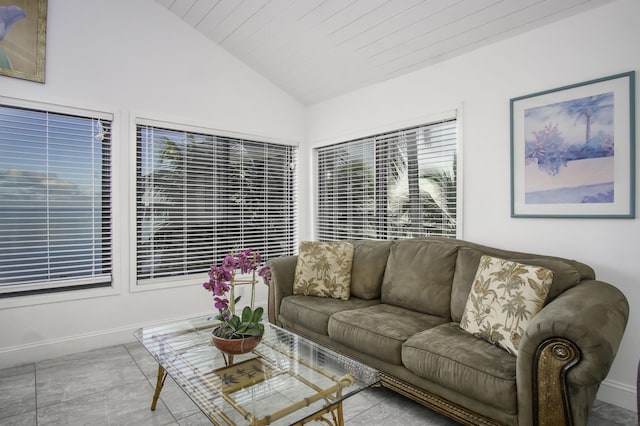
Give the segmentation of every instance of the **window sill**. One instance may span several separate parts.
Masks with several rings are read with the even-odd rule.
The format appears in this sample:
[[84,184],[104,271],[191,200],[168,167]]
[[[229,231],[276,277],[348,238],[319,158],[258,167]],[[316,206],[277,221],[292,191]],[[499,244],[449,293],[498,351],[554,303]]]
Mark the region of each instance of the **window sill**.
[[0,299],[0,310],[55,303],[102,297],[115,296],[120,294],[120,290],[112,284],[111,286],[92,289],[72,290],[53,293],[49,293],[38,295],[30,295],[18,296]]
[[183,276],[175,277],[171,277],[160,279],[133,280],[130,288],[130,292],[141,292],[172,288],[185,287],[203,283],[208,281],[208,274],[204,273],[188,277]]

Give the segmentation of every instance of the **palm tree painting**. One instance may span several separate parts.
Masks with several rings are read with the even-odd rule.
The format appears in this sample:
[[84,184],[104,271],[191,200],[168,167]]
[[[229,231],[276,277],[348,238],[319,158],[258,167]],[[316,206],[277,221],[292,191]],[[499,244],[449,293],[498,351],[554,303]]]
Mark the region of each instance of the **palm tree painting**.
[[568,103],[568,109],[571,114],[576,116],[576,122],[583,120],[585,124],[585,128],[586,132],[585,137],[585,145],[591,140],[591,124],[598,114],[606,109],[613,110],[613,93],[607,93],[574,100]]
[[525,161],[524,187],[526,204],[567,204],[590,203],[614,203],[614,92],[606,92],[546,105],[524,109]]

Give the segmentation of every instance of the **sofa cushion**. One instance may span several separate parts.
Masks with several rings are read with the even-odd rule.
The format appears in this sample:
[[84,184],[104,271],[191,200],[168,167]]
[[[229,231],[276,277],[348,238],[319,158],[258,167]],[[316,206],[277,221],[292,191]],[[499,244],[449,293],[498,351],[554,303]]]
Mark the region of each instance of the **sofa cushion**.
[[474,335],[501,347],[513,355],[517,355],[519,343],[529,321],[542,307],[547,296],[553,277],[553,273],[544,267],[528,265],[489,256],[482,256],[460,324],[461,328]]
[[454,273],[458,247],[453,244],[442,242],[408,240],[396,242],[391,248],[383,281],[381,299],[383,303],[402,307],[419,312],[438,316],[448,319],[450,314],[451,287]]
[[308,295],[322,297],[329,297],[348,300],[350,296],[350,287],[353,256],[353,245],[345,242],[318,242],[304,241],[300,243],[298,257],[295,272],[293,293],[299,295]]
[[[475,249],[466,247],[461,247],[458,252],[454,277],[453,281],[451,301],[451,317],[453,321],[460,322],[478,266],[483,253]],[[520,263],[545,267],[553,272],[554,276],[545,304],[552,300],[566,290],[580,283],[581,279],[580,273],[575,266],[568,262],[564,262],[558,259],[552,259],[539,256],[532,256],[531,258],[519,257],[509,259]]]
[[362,240],[353,242],[354,249],[352,270],[351,273],[351,295],[363,299],[379,299],[381,294],[381,289],[382,281],[386,266],[392,241],[382,241]]
[[420,313],[395,306],[381,304],[365,308],[339,312],[330,317],[328,327],[328,333],[332,340],[392,364],[401,365],[401,346],[411,336],[416,333],[447,322],[443,319],[435,316]]
[[378,304],[380,300],[365,300],[353,297],[346,301],[338,299],[299,295],[294,295],[283,298],[280,309],[280,317],[286,319],[289,323],[294,323],[322,335],[328,335],[327,330],[329,318],[332,314],[345,310],[357,309]]
[[457,323],[447,323],[414,335],[405,342],[402,348],[402,361],[405,367],[418,376],[462,394],[468,397],[513,414],[517,413],[516,359],[503,350],[471,335],[460,329]]

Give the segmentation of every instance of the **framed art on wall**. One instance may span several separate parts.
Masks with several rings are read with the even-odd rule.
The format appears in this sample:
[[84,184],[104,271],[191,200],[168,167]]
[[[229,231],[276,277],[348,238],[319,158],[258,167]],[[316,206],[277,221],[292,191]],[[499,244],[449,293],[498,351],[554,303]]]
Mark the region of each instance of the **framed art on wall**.
[[47,0],[1,0],[0,5],[0,75],[14,77],[43,83],[45,79],[45,55],[46,33]]
[[511,217],[600,218],[635,218],[635,71],[624,73],[510,99],[511,123]]

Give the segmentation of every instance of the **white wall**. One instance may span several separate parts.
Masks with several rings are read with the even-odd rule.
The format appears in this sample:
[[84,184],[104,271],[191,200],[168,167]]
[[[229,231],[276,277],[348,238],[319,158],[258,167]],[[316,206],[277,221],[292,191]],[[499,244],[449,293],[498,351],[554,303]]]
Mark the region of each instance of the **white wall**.
[[[303,155],[305,163],[310,161],[310,147],[319,141],[350,133],[376,128],[385,123],[403,122],[414,117],[427,116],[463,106],[463,239],[507,249],[535,252],[577,259],[591,265],[600,279],[613,283],[625,293],[631,305],[631,315],[619,353],[599,395],[600,399],[636,411],[635,380],[640,350],[640,294],[637,256],[640,228],[640,220],[538,219],[510,218],[509,103],[510,98],[628,71],[640,69],[640,51],[637,46],[640,35],[640,3],[636,0],[620,0],[576,16],[492,45],[403,77],[365,88],[310,107],[307,119],[307,140]],[[304,238],[312,237],[311,220],[306,220],[300,234]],[[311,203],[311,198],[299,200],[303,209]],[[309,217],[313,212],[302,210],[301,218]],[[303,177],[305,187],[311,188],[310,179]],[[636,122],[640,124],[640,114],[636,110]],[[311,191],[300,190],[306,198]],[[640,105],[636,90],[636,105]]]
[[300,141],[304,135],[305,110],[302,105],[192,29],[152,0],[67,0],[49,2],[46,56],[46,85],[0,76],[0,96],[11,97],[115,113],[113,141],[114,165],[114,290],[90,290],[46,296],[36,296],[0,300],[0,368],[21,363],[133,340],[132,330],[146,324],[213,311],[212,302],[200,285],[139,292],[130,292],[130,269],[135,267],[132,258],[129,215],[132,207],[129,202],[135,180],[130,161],[130,144],[136,144],[129,121],[135,116],[156,119],[170,119],[175,122],[292,141]]

